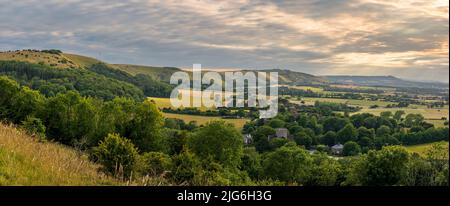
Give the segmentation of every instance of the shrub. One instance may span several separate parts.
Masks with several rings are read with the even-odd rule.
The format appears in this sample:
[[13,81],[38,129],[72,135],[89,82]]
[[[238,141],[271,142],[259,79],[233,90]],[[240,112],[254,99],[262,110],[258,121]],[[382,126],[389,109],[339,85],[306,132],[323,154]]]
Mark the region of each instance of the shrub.
[[172,160],[169,155],[163,153],[157,152],[149,152],[143,154],[140,159],[141,161],[143,171],[141,172],[144,174],[148,174],[154,176],[158,176],[163,175],[164,177],[164,173],[171,170],[172,164]]
[[44,140],[46,136],[45,134],[46,130],[46,128],[42,122],[41,119],[29,116],[29,117],[26,118],[26,120],[22,121],[22,125],[25,130],[26,130],[27,134],[33,136],[37,136],[39,139]]
[[137,161],[138,156],[138,152],[134,145],[132,144],[130,140],[121,137],[117,134],[110,134],[102,141],[101,141],[98,147],[94,148],[94,155],[97,159],[103,166],[105,171],[112,174],[121,176],[129,177],[131,174]]

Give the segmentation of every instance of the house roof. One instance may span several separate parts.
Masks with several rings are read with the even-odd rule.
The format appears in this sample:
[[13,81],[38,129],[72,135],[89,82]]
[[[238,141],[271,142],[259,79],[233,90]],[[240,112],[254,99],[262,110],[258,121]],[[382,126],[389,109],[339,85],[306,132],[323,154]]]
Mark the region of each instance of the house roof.
[[341,144],[337,144],[331,147],[333,149],[342,149],[345,147]]

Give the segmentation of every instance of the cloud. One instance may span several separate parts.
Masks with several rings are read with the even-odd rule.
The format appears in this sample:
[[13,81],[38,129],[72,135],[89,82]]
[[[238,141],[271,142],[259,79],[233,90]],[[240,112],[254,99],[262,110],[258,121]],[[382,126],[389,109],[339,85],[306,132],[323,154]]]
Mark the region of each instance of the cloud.
[[400,1],[378,0],[302,0],[244,0],[230,1],[208,0],[100,0],[96,1],[82,0],[71,0],[67,1],[49,0],[40,1],[34,0],[12,1],[0,0],[0,46],[1,50],[32,48],[58,48],[68,52],[74,52],[92,56],[114,63],[127,63],[168,66],[188,67],[194,63],[200,63],[209,68],[251,68],[256,69],[283,68],[315,74],[331,74],[392,75],[414,79],[448,81],[448,39],[449,35],[448,0],[410,0]]

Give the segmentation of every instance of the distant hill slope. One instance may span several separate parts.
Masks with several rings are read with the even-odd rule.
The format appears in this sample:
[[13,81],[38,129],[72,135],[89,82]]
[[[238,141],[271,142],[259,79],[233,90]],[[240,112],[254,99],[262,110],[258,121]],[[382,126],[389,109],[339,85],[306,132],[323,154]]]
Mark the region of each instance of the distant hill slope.
[[430,88],[441,89],[448,89],[449,84],[436,82],[421,82],[405,80],[392,76],[324,76],[330,83],[341,84],[352,84],[364,86],[372,86],[405,87]]
[[[284,84],[307,85],[320,85],[327,84],[328,81],[324,78],[304,73],[287,70],[274,69],[270,70],[257,70],[263,72],[278,72],[279,78],[279,84]],[[134,65],[118,64],[113,65],[119,69],[133,75],[140,74],[146,74],[151,76],[156,79],[167,82],[169,82],[172,74],[179,71],[183,71],[181,69],[172,67],[160,67],[144,66]],[[249,72],[255,72],[255,70],[241,70],[242,73]],[[206,70],[202,71],[206,73]],[[225,72],[221,72],[222,75]]]
[[66,68],[87,68],[95,64],[104,62],[97,59],[90,57],[74,54],[64,53],[58,50],[41,51],[37,50],[21,50],[23,51],[18,51],[0,52],[0,61],[18,61],[45,65],[63,69]]
[[19,61],[37,64],[47,65],[52,67],[64,69],[65,68],[79,68],[83,67],[82,65],[73,60],[70,56],[66,56],[66,54],[60,53],[53,53],[43,52],[35,50],[25,50],[21,51],[0,52],[0,61]]
[[148,75],[154,78],[155,79],[166,82],[169,82],[170,80],[171,75],[176,72],[181,71],[181,69],[172,67],[162,67],[144,66],[138,65],[118,64],[114,64],[113,66],[118,69],[126,72],[132,75],[143,74]]
[[324,78],[305,73],[288,70],[275,69],[272,69],[268,70],[262,70],[260,71],[269,72],[278,72],[279,78],[279,84],[283,84],[302,85],[323,85],[328,83],[328,81]]
[[99,166],[89,161],[86,156],[66,146],[50,142],[42,143],[25,134],[21,131],[11,126],[0,124],[0,185],[25,185],[29,186],[38,185],[115,185],[124,184],[99,172]]
[[63,53],[63,57],[64,56],[72,60],[76,64],[86,68],[91,66],[95,64],[101,63],[103,62],[99,60],[91,57],[88,57],[80,55],[75,54]]

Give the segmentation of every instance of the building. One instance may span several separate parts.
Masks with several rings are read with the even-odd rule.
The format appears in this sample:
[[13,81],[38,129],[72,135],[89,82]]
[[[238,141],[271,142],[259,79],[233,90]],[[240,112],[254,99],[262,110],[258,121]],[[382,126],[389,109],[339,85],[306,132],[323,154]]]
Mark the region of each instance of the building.
[[274,138],[283,138],[288,139],[289,137],[289,133],[288,129],[284,128],[278,128],[274,130],[276,131],[274,135],[267,136],[269,141]]
[[245,145],[249,145],[249,144],[253,143],[252,135],[250,134],[244,134],[243,137],[244,143]]
[[331,147],[331,153],[334,155],[342,155],[343,153],[344,146],[341,144],[337,144]]

